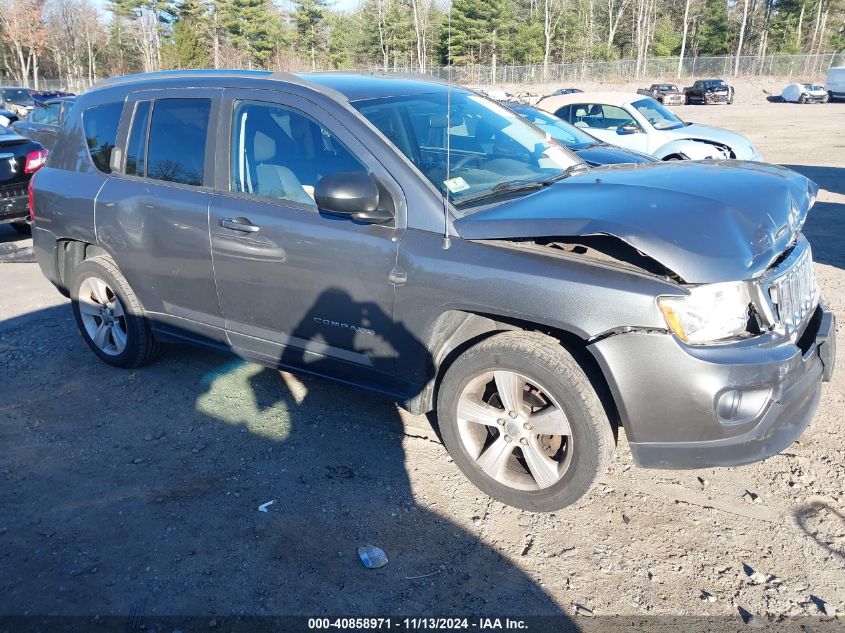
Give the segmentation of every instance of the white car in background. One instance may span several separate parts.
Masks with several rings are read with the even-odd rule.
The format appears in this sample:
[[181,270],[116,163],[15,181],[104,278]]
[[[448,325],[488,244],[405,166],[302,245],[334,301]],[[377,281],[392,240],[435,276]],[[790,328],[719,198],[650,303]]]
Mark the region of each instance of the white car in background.
[[784,101],[794,103],[826,103],[829,99],[829,95],[823,86],[817,84],[807,83],[793,83],[786,86],[783,90],[781,95]]
[[602,141],[652,155],[663,160],[736,159],[762,162],[762,158],[747,138],[740,134],[719,128],[685,122],[667,108],[652,98],[630,93],[604,93],[594,92],[552,96],[542,99],[537,106],[585,130]]

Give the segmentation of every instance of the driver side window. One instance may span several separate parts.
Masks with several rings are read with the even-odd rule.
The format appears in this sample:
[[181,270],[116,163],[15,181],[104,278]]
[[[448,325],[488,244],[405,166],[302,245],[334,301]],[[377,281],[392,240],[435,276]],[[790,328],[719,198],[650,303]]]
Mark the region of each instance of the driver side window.
[[579,122],[583,123],[585,127],[615,131],[627,125],[636,125],[634,119],[622,108],[615,106],[603,104],[585,104],[576,108],[576,124]]
[[235,103],[233,126],[230,190],[266,198],[289,201],[316,209],[314,190],[318,181],[328,174],[352,171],[368,171],[332,133],[302,112],[281,105],[257,102],[240,101]]

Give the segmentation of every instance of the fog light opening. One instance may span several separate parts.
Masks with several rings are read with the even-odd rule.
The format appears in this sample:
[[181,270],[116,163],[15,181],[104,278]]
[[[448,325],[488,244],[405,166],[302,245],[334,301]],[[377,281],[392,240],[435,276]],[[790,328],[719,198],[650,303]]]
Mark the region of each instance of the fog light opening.
[[750,421],[758,417],[769,403],[771,391],[771,387],[751,387],[749,388],[735,388],[724,391],[717,397],[716,410],[719,422],[724,425],[739,425]]

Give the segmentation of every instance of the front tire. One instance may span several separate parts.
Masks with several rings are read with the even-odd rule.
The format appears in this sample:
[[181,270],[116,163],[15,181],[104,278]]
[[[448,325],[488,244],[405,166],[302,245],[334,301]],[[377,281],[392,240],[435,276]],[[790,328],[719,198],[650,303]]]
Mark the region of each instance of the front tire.
[[159,354],[160,349],[154,338],[137,297],[112,259],[107,256],[97,256],[85,260],[74,270],[70,287],[73,310],[76,321],[83,338],[95,354],[106,363],[120,368],[134,368],[148,363]]
[[586,494],[608,467],[615,445],[612,426],[592,384],[575,358],[556,340],[537,332],[507,332],[492,336],[466,351],[451,365],[441,382],[437,405],[438,419],[443,440],[454,461],[471,482],[488,495],[505,504],[531,511],[554,511],[574,503]]
[[802,94],[799,98],[798,103],[801,104],[806,104],[807,100],[807,99],[806,95]]

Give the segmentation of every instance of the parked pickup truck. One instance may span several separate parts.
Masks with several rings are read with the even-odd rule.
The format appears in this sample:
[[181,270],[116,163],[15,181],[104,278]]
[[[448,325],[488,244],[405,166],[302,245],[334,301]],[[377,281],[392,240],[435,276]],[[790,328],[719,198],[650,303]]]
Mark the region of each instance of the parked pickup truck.
[[693,86],[684,88],[684,92],[687,104],[696,104],[707,105],[724,103],[725,104],[732,104],[734,99],[734,88],[721,79],[709,79],[707,80],[698,80],[694,82]]
[[821,299],[803,223],[817,196],[816,184],[783,167],[750,162],[652,163],[592,168],[529,122],[477,93],[432,80],[346,74],[290,74],[261,71],[171,71],[107,80],[76,99],[45,166],[33,178],[34,247],[42,272],[70,298],[79,332],[94,354],[107,364],[128,369],[150,362],[167,339],[221,348],[268,366],[319,375],[387,395],[416,413],[435,411],[440,434],[455,463],[478,488],[507,504],[536,511],[554,511],[581,498],[609,467],[620,423],[637,464],[658,468],[721,467],[764,459],[791,444],[810,423],[835,363],[835,317]]
[[686,96],[679,89],[677,85],[673,84],[662,83],[660,84],[652,84],[650,88],[646,89],[638,89],[636,94],[650,96],[664,105],[682,105],[686,103]]

